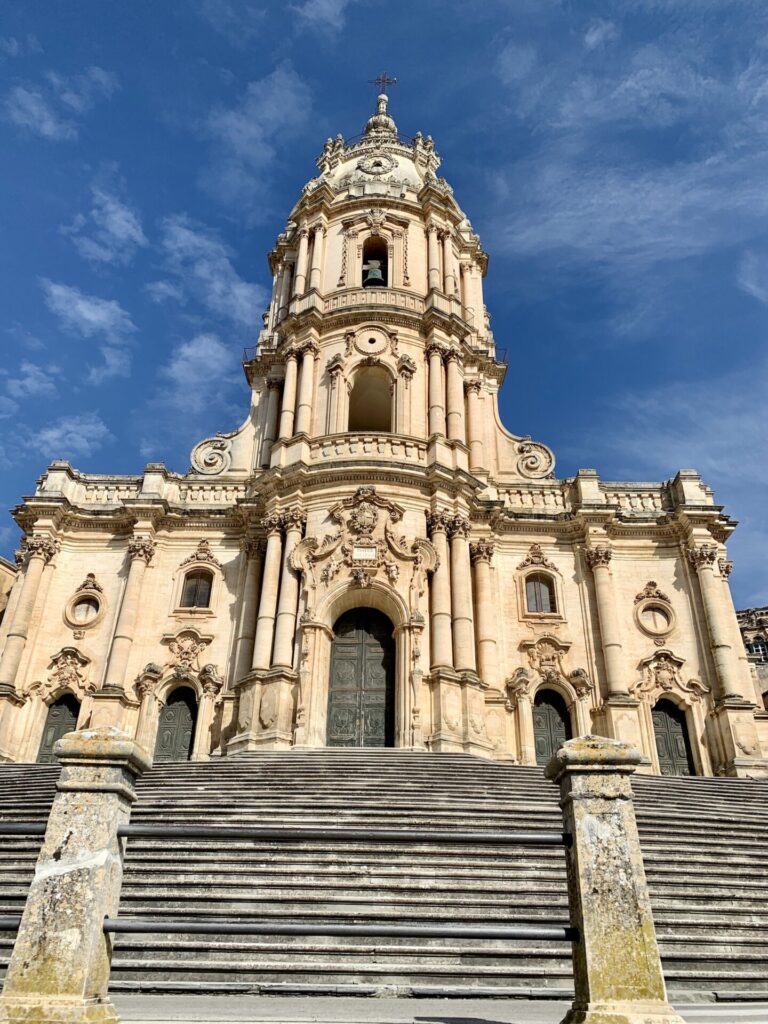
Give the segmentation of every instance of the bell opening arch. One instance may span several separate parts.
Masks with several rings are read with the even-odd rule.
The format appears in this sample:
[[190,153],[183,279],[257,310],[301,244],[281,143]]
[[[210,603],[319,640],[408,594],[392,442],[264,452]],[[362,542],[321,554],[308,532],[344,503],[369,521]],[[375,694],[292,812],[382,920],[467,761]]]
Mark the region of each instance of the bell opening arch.
[[394,380],[387,368],[381,364],[369,365],[361,364],[354,372],[349,399],[348,432],[357,433],[387,433],[392,431],[393,417],[393,402]]

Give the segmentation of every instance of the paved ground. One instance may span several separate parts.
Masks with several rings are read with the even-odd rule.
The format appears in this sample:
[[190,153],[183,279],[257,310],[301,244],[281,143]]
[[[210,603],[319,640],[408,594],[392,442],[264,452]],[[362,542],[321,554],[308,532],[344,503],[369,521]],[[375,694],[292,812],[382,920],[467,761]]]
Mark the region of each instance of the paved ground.
[[[559,1024],[568,1008],[567,1003],[511,1000],[437,1000],[263,997],[243,996],[136,996],[115,994],[113,998],[124,1024],[289,1024],[447,1024]],[[683,1005],[677,1008],[688,1024],[768,1024],[768,1002],[758,1003]]]

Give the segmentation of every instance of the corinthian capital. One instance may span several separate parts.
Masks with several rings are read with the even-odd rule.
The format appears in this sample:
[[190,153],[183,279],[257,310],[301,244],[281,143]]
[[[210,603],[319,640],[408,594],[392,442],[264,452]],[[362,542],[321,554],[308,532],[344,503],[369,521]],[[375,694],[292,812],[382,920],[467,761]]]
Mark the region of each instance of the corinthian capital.
[[458,536],[466,538],[469,534],[470,524],[469,519],[459,515],[456,515],[452,517],[450,524],[450,531],[452,536]]
[[434,354],[439,355],[441,359],[445,356],[446,349],[445,345],[435,339],[427,343],[424,350],[427,358]]
[[285,530],[293,528],[302,528],[306,522],[306,513],[297,507],[293,507],[284,511],[281,515],[282,525]]
[[478,379],[471,379],[469,380],[465,380],[464,385],[464,390],[467,395],[474,393],[475,394],[479,394],[482,389],[482,381]]
[[485,562],[490,563],[495,549],[494,543],[486,539],[481,539],[476,542],[470,544],[470,557],[473,565],[479,562]]
[[602,567],[608,567],[612,556],[612,547],[608,544],[598,544],[593,547],[587,549],[585,553],[587,563],[593,571],[597,568]]
[[430,533],[441,532],[447,532],[453,519],[453,513],[443,510],[436,511],[427,513],[427,523]]
[[718,549],[715,544],[705,543],[701,544],[692,544],[688,549],[688,557],[691,564],[698,572],[701,568],[713,567],[717,559]]
[[54,557],[58,550],[58,544],[53,540],[44,536],[32,536],[26,539],[26,543],[24,549],[25,553],[31,557],[41,557],[46,564]]
[[300,346],[300,351],[302,355],[311,354],[314,359],[319,355],[319,347],[316,342],[312,340],[308,340]]
[[149,538],[136,536],[129,539],[128,546],[128,555],[131,560],[140,558],[149,564],[156,550],[156,544]]

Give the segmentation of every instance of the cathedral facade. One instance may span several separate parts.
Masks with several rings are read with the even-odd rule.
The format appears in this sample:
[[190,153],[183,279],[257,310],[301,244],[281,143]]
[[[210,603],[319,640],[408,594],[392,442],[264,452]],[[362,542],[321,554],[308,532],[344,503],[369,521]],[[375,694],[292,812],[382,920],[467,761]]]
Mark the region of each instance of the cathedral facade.
[[24,533],[17,575],[0,629],[0,759],[16,761],[50,760],[56,738],[70,728],[113,724],[128,730],[159,760],[221,756],[289,747],[380,746],[462,752],[525,764],[543,763],[564,738],[590,732],[629,741],[643,751],[645,771],[672,774],[768,775],[768,718],[753,681],[730,594],[726,541],[734,526],[696,472],[683,469],[665,483],[603,481],[591,468],[560,480],[547,445],[509,432],[499,418],[498,395],[508,366],[496,348],[482,296],[488,256],[443,177],[431,137],[401,138],[382,95],[360,138],[329,140],[269,258],[274,288],[256,349],[244,356],[251,408],[241,428],[199,442],[184,475],[152,463],[138,476],[91,475],[54,461],[14,514]]

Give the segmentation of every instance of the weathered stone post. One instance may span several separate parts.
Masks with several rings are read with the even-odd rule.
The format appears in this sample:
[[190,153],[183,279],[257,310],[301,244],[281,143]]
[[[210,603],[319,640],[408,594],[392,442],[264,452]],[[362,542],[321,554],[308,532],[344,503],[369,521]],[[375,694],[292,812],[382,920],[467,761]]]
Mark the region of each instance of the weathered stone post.
[[589,735],[565,742],[547,765],[545,775],[559,785],[565,832],[572,836],[572,844],[566,849],[571,926],[579,930],[579,939],[573,943],[575,1000],[562,1024],[685,1024],[667,1001],[633,806],[630,778],[641,761],[640,752],[624,742]]
[[54,749],[63,767],[49,818],[46,833],[27,900],[0,1001],[0,1024],[98,1024],[120,1020],[108,997],[112,939],[103,933],[103,918],[117,915],[123,872],[123,841],[117,838],[118,828],[128,822],[135,797],[134,779],[151,765],[144,749],[114,726],[65,734]]

